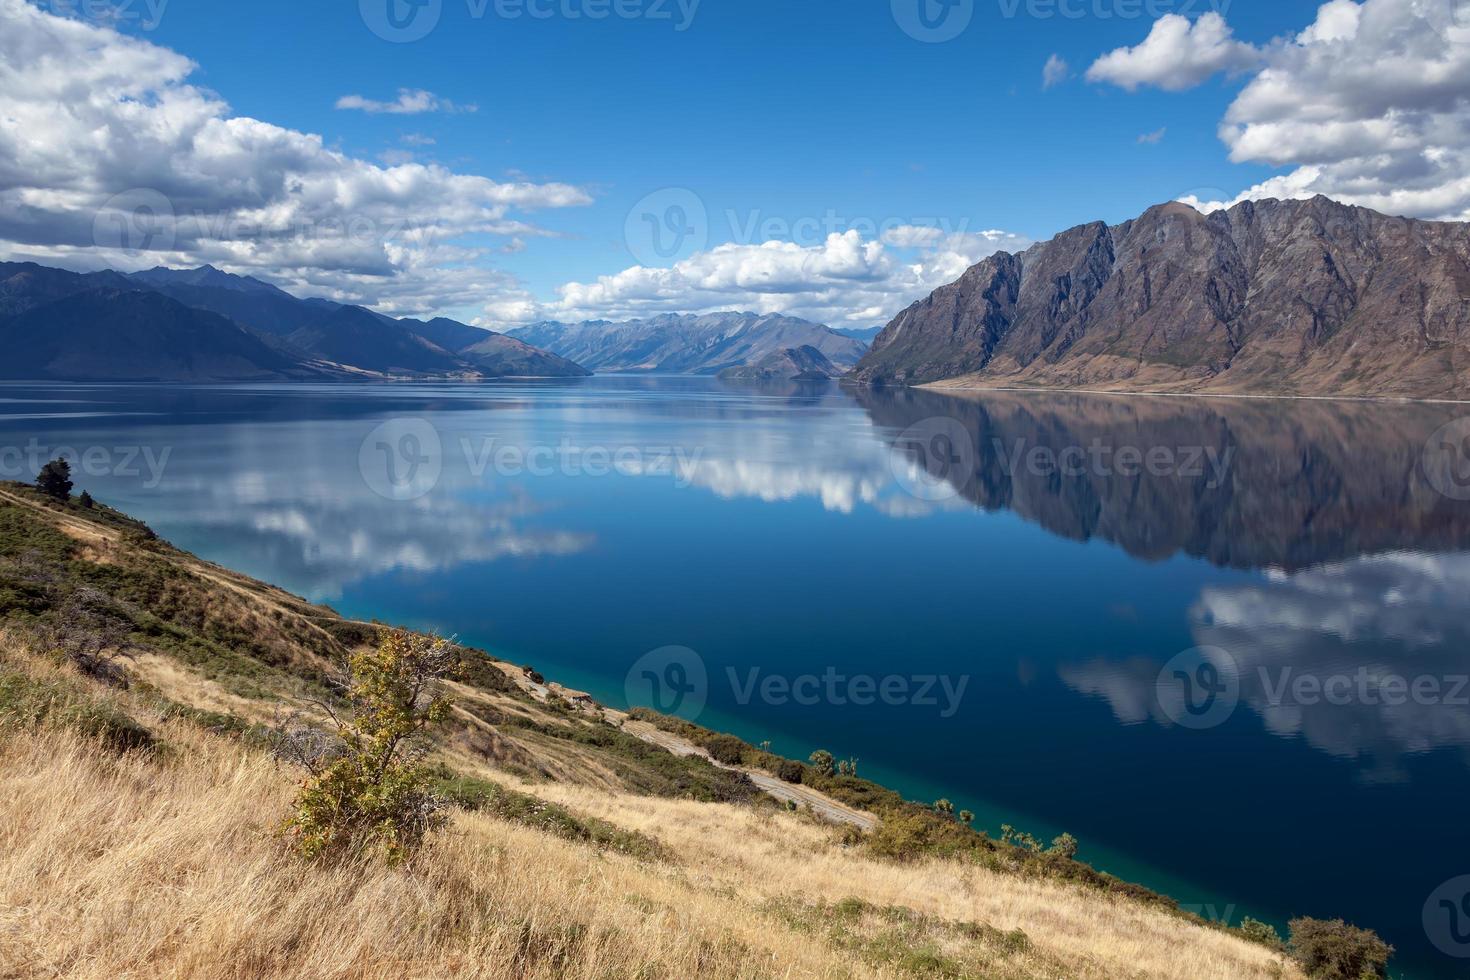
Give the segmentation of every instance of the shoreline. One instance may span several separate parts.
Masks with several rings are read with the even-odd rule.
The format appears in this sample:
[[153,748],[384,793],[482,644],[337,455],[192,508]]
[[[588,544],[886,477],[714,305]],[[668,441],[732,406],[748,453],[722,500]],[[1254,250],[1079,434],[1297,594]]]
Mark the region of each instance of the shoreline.
[[1004,385],[955,385],[942,380],[917,384],[891,385],[873,384],[841,378],[837,379],[841,385],[879,390],[886,388],[918,390],[938,393],[979,392],[1081,394],[1124,397],[1185,398],[1205,399],[1314,401],[1412,405],[1421,404],[1470,405],[1470,399],[1438,398],[1420,398],[1404,396],[1271,394],[1259,393],[1226,393],[1203,391],[1142,391],[1111,389]]

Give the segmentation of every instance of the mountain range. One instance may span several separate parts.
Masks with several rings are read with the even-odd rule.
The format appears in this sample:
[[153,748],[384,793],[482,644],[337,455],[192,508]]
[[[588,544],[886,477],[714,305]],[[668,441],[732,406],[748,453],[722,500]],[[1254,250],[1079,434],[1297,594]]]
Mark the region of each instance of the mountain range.
[[679,373],[712,375],[728,369],[755,365],[771,354],[811,346],[843,372],[857,363],[867,347],[862,341],[842,335],[823,325],[790,316],[744,312],[726,312],[700,315],[667,314],[651,318],[616,322],[598,320],[575,323],[544,321],[514,331],[516,337],[598,371]]
[[899,314],[881,332],[850,378],[862,383],[975,387],[1019,387],[1308,395],[1470,398],[1470,224],[1399,219],[1322,198],[1246,202],[1207,215],[1179,202],[1158,205],[1119,225],[1090,222],[1018,253],[996,252]]
[[409,377],[581,377],[590,373],[579,365],[508,336],[443,318],[427,321],[393,318],[364,308],[318,299],[300,299],[260,280],[229,274],[208,266],[190,270],[155,269],[127,275],[111,271],[78,273],[27,263],[0,263],[0,341],[8,353],[0,367],[2,378],[95,381],[233,381]]
[[809,345],[796,348],[787,348],[767,354],[754,364],[745,366],[727,368],[719,372],[718,377],[728,380],[747,381],[822,381],[839,377],[846,372],[838,367],[818,349]]

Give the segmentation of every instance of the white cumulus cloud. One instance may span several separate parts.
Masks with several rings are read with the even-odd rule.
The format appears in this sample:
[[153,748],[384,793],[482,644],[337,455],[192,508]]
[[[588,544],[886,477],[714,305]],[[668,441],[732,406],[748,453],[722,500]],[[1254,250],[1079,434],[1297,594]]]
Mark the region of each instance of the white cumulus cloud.
[[478,264],[486,249],[465,243],[483,234],[518,238],[542,233],[521,216],[528,211],[590,204],[588,192],[568,184],[494,180],[418,163],[379,166],[328,147],[322,137],[233,114],[221,97],[188,81],[197,66],[183,55],[108,28],[52,15],[22,0],[0,0],[0,257],[79,267],[216,264],[235,272],[259,274],[299,293],[377,305],[389,311],[426,312],[481,305],[514,287],[505,275]]
[[999,250],[1018,251],[1032,244],[1029,239],[1002,231],[956,232],[929,226],[902,225],[886,229],[876,241],[855,230],[829,234],[822,243],[806,246],[787,241],[769,241],[759,244],[725,244],[697,253],[668,267],[633,266],[590,282],[569,282],[558,289],[559,299],[551,304],[512,298],[487,307],[483,325],[493,326],[547,319],[571,320],[640,317],[665,312],[699,313],[738,309],[787,314],[838,325],[878,325],[938,286],[953,281],[977,261]]
[[1218,129],[1232,161],[1276,166],[1285,169],[1234,197],[1189,202],[1207,210],[1249,199],[1310,197],[1319,194],[1396,215],[1463,220],[1470,217],[1470,21],[1458,0],[1328,0],[1303,29],[1256,48],[1233,41],[1225,21],[1210,13],[1191,25],[1173,14],[1157,21],[1143,44],[1105,54],[1088,71],[1089,80],[1113,82],[1131,89],[1147,83],[1174,89],[1189,87],[1217,71],[1253,66]]
[[1224,18],[1210,11],[1193,22],[1181,15],[1168,13],[1155,22],[1145,40],[1137,46],[1116,49],[1098,58],[1087,70],[1086,77],[1089,82],[1107,82],[1131,91],[1143,86],[1153,86],[1172,91],[1193,88],[1217,73],[1239,71],[1259,63],[1260,52],[1252,45],[1236,40]]

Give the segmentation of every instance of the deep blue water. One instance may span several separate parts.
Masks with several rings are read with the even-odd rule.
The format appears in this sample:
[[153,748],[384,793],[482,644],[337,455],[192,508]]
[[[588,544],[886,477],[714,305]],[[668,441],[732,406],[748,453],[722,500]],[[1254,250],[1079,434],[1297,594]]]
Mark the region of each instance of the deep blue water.
[[834,385],[743,388],[708,379],[607,377],[567,383],[241,387],[0,385],[0,478],[30,478],[33,460],[73,449],[78,487],[146,520],[177,545],[356,615],[434,627],[618,704],[651,700],[798,758],[824,747],[917,799],[949,798],[992,831],[1009,822],[1046,840],[1065,829],[1081,840],[1081,858],[1224,918],[1343,917],[1377,929],[1400,949],[1399,968],[1416,976],[1470,976],[1458,886],[1435,890],[1470,869],[1465,823],[1470,743],[1470,501],[1467,407],[995,393],[960,399],[925,393],[851,391]]

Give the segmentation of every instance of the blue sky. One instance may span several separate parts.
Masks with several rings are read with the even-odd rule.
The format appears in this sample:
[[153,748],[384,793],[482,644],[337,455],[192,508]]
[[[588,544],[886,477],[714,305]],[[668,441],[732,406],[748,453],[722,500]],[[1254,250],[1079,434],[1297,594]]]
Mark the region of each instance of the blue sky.
[[[1392,8],[1426,0],[1332,0],[1327,5],[1189,0],[898,0],[849,4],[757,0],[617,0],[629,16],[587,17],[613,0],[423,0],[368,0],[314,4],[268,0],[239,5],[178,0],[90,0],[111,5],[122,36],[191,60],[154,88],[217,96],[216,117],[256,119],[300,134],[319,134],[326,148],[385,171],[419,165],[496,182],[574,188],[576,201],[518,198],[495,229],[460,227],[436,237],[433,254],[381,249],[381,269],[313,267],[311,257],[198,243],[160,254],[127,255],[134,265],[206,259],[304,291],[373,303],[396,312],[446,312],[498,326],[533,318],[763,305],[855,326],[878,324],[994,247],[1018,247],[1087,220],[1121,221],[1160,201],[1321,192],[1380,206],[1463,110],[1462,37],[1428,27],[1390,52],[1421,66],[1432,43],[1454,77],[1444,118],[1370,187],[1363,185],[1364,135],[1398,127],[1432,95],[1410,90],[1386,106],[1365,107],[1362,76],[1344,77],[1339,62],[1371,54],[1366,31],[1323,30],[1304,40],[1309,24],[1403,15]],[[1301,133],[1318,104],[1281,107],[1262,67],[1298,73],[1301,87],[1321,86],[1359,163],[1325,177],[1322,165],[1343,167],[1343,146],[1288,145],[1272,127]],[[54,247],[36,220],[19,232],[0,225],[10,256],[81,265],[103,259]],[[206,162],[181,175],[138,173],[100,194],[163,187],[174,211],[230,210],[240,204],[184,205],[169,187],[186,178],[204,182]],[[1399,209],[1424,216],[1455,216],[1464,206],[1420,173],[1426,196]],[[566,294],[566,285],[692,260],[699,271],[635,276]],[[61,12],[98,37],[110,34],[95,11],[47,0],[44,17]],[[685,234],[678,249],[652,249],[639,211]],[[403,220],[455,224],[451,203],[417,209],[404,198]],[[890,230],[913,225],[971,236],[943,246]],[[911,35],[921,5],[946,40],[932,44]],[[0,45],[0,67],[21,75],[34,55]],[[389,5],[420,39],[386,41]],[[1243,122],[1235,146],[1222,139],[1221,123],[1234,111]],[[1099,57],[1121,49],[1116,69],[1089,76]],[[24,178],[12,177],[0,193],[25,193]],[[177,166],[178,154],[158,151],[157,167]],[[414,275],[430,268],[454,270],[436,280]],[[1047,60],[1066,62],[1044,85]],[[828,233],[858,232],[829,249]],[[772,241],[795,248],[755,252]],[[817,281],[793,282],[809,266]],[[53,29],[32,17],[26,31]],[[63,85],[40,97],[67,98]],[[16,158],[13,171],[36,173]]]
[[[701,0],[684,32],[671,1],[668,20],[542,20],[471,16],[469,0],[445,0],[437,29],[416,43],[388,43],[369,31],[355,3],[196,4],[173,0],[152,37],[205,66],[199,80],[222,93],[239,112],[322,135],[357,155],[396,150],[404,133],[426,133],[438,142],[419,155],[491,177],[514,172],[596,188],[596,204],[543,222],[576,237],[503,260],[539,290],[631,265],[623,240],[624,218],[637,200],[664,187],[689,187],[707,203],[715,239],[738,236],[753,214],[796,222],[798,218],[945,219],[974,228],[1006,228],[1036,239],[1089,219],[1123,220],[1147,206],[1205,185],[1235,192],[1261,178],[1266,168],[1231,165],[1214,131],[1235,87],[1220,81],[1181,96],[1155,92],[1127,93],[1074,79],[1042,92],[1042,66],[1056,52],[1078,69],[1105,50],[1143,40],[1151,20],[1079,18],[1004,17],[1000,3],[979,3],[969,29],[946,43],[920,43],[901,31],[887,2],[839,3],[804,0]],[[389,101],[399,88],[421,89],[480,109],[472,114],[395,115],[340,112],[332,106],[346,92]],[[1239,35],[1262,39],[1310,21],[1313,4],[1239,4],[1269,16],[1237,26]],[[1139,144],[1136,137],[1162,128],[1166,135],[1158,144]],[[737,212],[735,232],[725,216]]]

